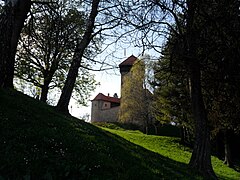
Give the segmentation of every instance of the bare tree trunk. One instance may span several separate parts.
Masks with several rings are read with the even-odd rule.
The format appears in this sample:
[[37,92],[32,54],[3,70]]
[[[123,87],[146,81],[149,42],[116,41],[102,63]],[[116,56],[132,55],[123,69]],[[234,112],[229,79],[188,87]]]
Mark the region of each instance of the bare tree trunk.
[[[41,94],[40,101],[45,102],[47,101],[47,97],[49,90],[49,86],[53,78],[54,74],[58,68],[59,62],[56,58],[53,60],[53,61],[49,71],[47,69],[44,73],[44,83],[42,87],[41,88]],[[54,56],[56,57],[56,55]]]
[[192,62],[191,71],[191,90],[192,102],[193,114],[195,122],[195,142],[192,155],[189,164],[194,168],[201,172],[204,176],[210,178],[217,179],[217,178],[213,170],[211,162],[211,154],[210,135],[208,125],[208,121],[201,90],[200,66],[198,62]]
[[185,144],[186,142],[186,131],[184,126],[182,126],[180,130],[181,136],[181,143]]
[[158,126],[154,125],[155,133],[155,135],[158,135]]
[[229,140],[229,130],[225,130],[224,133],[224,153],[225,155],[224,164],[227,164],[227,166],[232,167],[233,167],[232,159],[231,156],[231,152]]
[[[2,57],[1,69],[3,69],[4,77],[1,81],[2,81],[0,85],[2,87],[9,88],[13,88],[14,67],[15,61],[15,57],[17,49],[18,42],[22,28],[23,28],[25,19],[27,18],[27,15],[30,10],[31,4],[31,0],[18,0],[17,3],[12,6],[11,11],[9,11],[6,15],[11,17],[12,15],[12,18],[7,17],[8,19],[6,26],[10,26],[13,28],[12,29],[11,33],[7,33],[8,36],[12,36],[11,37],[6,37],[6,41],[10,40],[11,44],[10,47],[4,47],[7,48],[11,48],[9,49],[2,49],[1,51],[7,50],[6,51],[6,53],[10,53],[9,55],[5,56]],[[4,32],[1,28],[0,32],[4,34],[7,32]],[[6,42],[2,44],[8,44],[8,42]],[[11,4],[10,4],[6,6],[11,6]]]
[[192,155],[189,164],[192,167],[196,169],[200,172],[207,178],[217,179],[212,167],[211,160],[211,155],[210,134],[208,124],[208,120],[206,111],[203,99],[201,83],[201,79],[200,60],[197,55],[197,49],[199,41],[198,42],[199,37],[198,35],[200,30],[196,26],[197,15],[196,13],[198,6],[200,6],[199,2],[191,0],[187,0],[188,12],[187,21],[186,42],[185,46],[187,53],[186,63],[188,64],[189,68],[190,79],[191,87],[191,95],[192,103],[191,101],[193,112],[193,116],[195,123],[195,142]]
[[92,3],[92,7],[90,15],[88,21],[87,25],[86,30],[81,41],[77,43],[76,49],[75,50],[74,55],[64,86],[59,100],[57,105],[57,109],[62,112],[65,113],[69,113],[68,107],[71,97],[78,73],[78,70],[81,64],[82,58],[85,50],[89,44],[92,38],[92,35],[94,27],[95,19],[98,13],[98,8],[100,1],[101,0],[93,0]]
[[47,97],[49,89],[49,86],[50,82],[44,82],[44,84],[41,88],[41,92],[40,101],[45,102],[47,101]]
[[11,51],[11,45],[12,27],[13,20],[12,7],[9,5],[4,7],[4,10],[0,17],[0,58],[0,87],[6,87],[6,76],[8,59],[10,59]]

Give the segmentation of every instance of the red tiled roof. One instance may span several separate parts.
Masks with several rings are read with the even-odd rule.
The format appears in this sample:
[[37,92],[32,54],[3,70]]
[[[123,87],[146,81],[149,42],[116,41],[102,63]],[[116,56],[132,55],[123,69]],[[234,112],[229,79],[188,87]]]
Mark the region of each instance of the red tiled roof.
[[134,63],[137,59],[137,57],[136,57],[132,55],[129,57],[121,63],[120,62],[119,66],[129,65],[133,65]]
[[96,101],[101,100],[109,102],[118,103],[120,103],[120,98],[111,97],[109,96],[105,96],[104,94],[100,93],[91,101]]

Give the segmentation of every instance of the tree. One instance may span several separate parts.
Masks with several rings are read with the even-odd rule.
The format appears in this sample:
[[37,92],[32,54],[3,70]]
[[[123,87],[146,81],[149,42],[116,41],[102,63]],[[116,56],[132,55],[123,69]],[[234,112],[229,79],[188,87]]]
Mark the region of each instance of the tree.
[[0,28],[1,36],[0,38],[2,42],[1,44],[1,48],[0,55],[1,56],[0,63],[0,87],[9,88],[13,88],[14,68],[15,60],[15,56],[17,51],[17,47],[21,32],[28,14],[30,11],[31,6],[33,3],[42,4],[49,4],[53,2],[49,1],[42,1],[20,0],[6,0],[5,3],[4,9],[1,14],[0,19],[1,24]]
[[182,63],[172,56],[169,53],[172,51],[178,51],[172,47],[174,41],[169,38],[168,44],[167,44],[163,54],[164,54],[159,60],[155,62],[154,67],[154,80],[152,84],[154,87],[154,95],[153,102],[154,116],[156,120],[160,121],[161,124],[166,124],[173,123],[181,128],[182,135],[181,138],[182,143],[188,144],[188,145],[192,143],[193,131],[193,124],[191,110],[190,96],[189,79],[188,75],[183,67]]
[[205,15],[206,13],[211,13],[213,9],[212,6],[214,2],[201,3],[203,1],[197,1],[188,0],[184,1],[137,1],[139,2],[132,1],[122,2],[122,8],[124,12],[128,12],[129,16],[123,20],[128,24],[128,29],[125,29],[132,35],[137,33],[135,42],[138,46],[142,46],[144,50],[149,49],[153,49],[161,53],[162,46],[159,45],[159,40],[163,37],[168,37],[171,33],[177,38],[177,45],[182,51],[176,55],[180,61],[184,64],[190,78],[191,86],[190,90],[192,110],[195,126],[195,143],[190,163],[191,166],[197,169],[207,177],[216,178],[211,163],[210,140],[209,122],[208,120],[207,113],[204,101],[202,85],[202,65],[206,62],[204,57],[205,53],[200,53],[200,51],[202,44],[208,41],[202,41],[202,38],[206,32],[207,28],[212,27]]
[[[78,39],[76,47],[75,47],[73,59],[68,73],[67,78],[58,103],[57,105],[57,109],[63,112],[68,113],[68,106],[76,79],[78,72],[79,67],[83,66],[82,61],[85,52],[87,47],[90,46],[93,41],[94,37],[98,36],[102,39],[113,36],[109,31],[114,28],[118,26],[119,26],[119,21],[118,17],[112,17],[108,16],[108,12],[110,12],[117,6],[119,6],[114,2],[104,1],[100,3],[100,0],[93,0],[89,5],[91,8],[88,19],[86,21],[86,25],[82,38]],[[102,66],[104,65],[104,62],[100,62],[101,66],[100,70],[102,70]],[[94,63],[99,63],[99,61],[93,60]],[[106,48],[110,45],[108,44],[107,43]],[[98,17],[96,16],[99,15]]]
[[239,34],[239,10],[238,12],[239,5],[237,1],[233,1],[223,2],[222,0],[221,5],[215,6],[214,14],[211,19],[217,20],[208,31],[212,30],[210,35],[204,38],[208,39],[208,42],[203,49],[212,50],[208,52],[208,66],[203,78],[204,80],[203,88],[205,93],[205,100],[209,110],[209,116],[211,119],[212,130],[214,136],[220,133],[224,133],[225,155],[225,163],[232,167],[233,167],[233,161],[231,157],[231,149],[233,149],[235,143],[230,144],[230,135],[239,133],[239,91],[239,71],[237,70],[239,67],[239,61],[237,60],[240,56],[239,45],[239,38],[237,34]]
[[197,9],[199,5],[197,2],[189,1],[187,2],[188,12],[186,22],[186,31],[184,41],[184,47],[185,51],[186,63],[188,63],[191,85],[191,96],[193,112],[193,115],[195,123],[195,142],[193,152],[189,164],[193,167],[201,172],[207,177],[217,178],[215,174],[214,174],[211,162],[210,141],[210,134],[209,130],[207,114],[204,103],[203,98],[201,83],[201,77],[200,60],[198,57],[197,51],[199,40],[198,32],[200,31],[197,25],[198,22],[196,16]]
[[[41,5],[33,6],[32,11],[33,11],[32,16],[29,20],[22,34],[22,40],[19,46],[19,48],[16,65],[16,76],[27,81],[40,88],[41,88],[40,100],[46,102],[49,89],[58,88],[62,89],[69,65],[72,59],[72,53],[76,44],[76,39],[82,36],[84,21],[84,16],[82,12],[73,7],[69,7],[67,3],[63,4],[59,2],[59,4],[54,4],[50,9]],[[88,70],[81,68],[81,71],[77,79],[77,82],[74,89],[83,95],[78,101],[85,104],[86,97],[94,88],[96,84],[92,75],[89,74]],[[90,48],[89,49],[85,56],[90,56],[87,54],[94,54]],[[54,6],[55,11],[51,10]]]
[[66,81],[63,88],[62,93],[59,100],[57,105],[57,109],[63,112],[68,113],[69,113],[68,107],[73,89],[75,84],[78,73],[79,68],[81,65],[83,55],[85,50],[89,44],[92,38],[92,34],[93,32],[95,19],[97,15],[98,11],[98,7],[100,2],[100,0],[93,0],[92,3],[92,7],[87,24],[86,29],[81,40],[78,40],[77,43],[74,53],[73,59],[68,73]]
[[0,18],[1,25],[0,29],[1,39],[1,46],[0,57],[1,55],[0,64],[0,87],[11,88],[13,88],[14,68],[16,49],[17,51],[17,46],[21,31],[24,25],[24,22],[27,17],[28,12],[29,13],[31,5],[32,4],[30,0],[16,0],[14,1],[5,1],[5,6]]
[[[229,21],[235,26],[231,29],[235,31],[238,16],[236,2],[237,1],[227,2],[222,1],[218,3],[208,2],[200,6],[200,2],[194,1],[187,1],[188,15],[186,19],[186,27],[182,44],[184,48],[183,54],[178,55],[181,57],[185,57],[191,80],[191,93],[194,117],[196,124],[195,131],[196,137],[194,149],[190,162],[190,165],[199,169],[207,176],[214,177],[214,176],[211,166],[209,148],[210,150],[209,129],[214,119],[208,119],[208,114],[212,111],[211,108],[207,110],[206,108],[209,102],[216,97],[216,93],[213,98],[208,96],[207,92],[220,92],[217,84],[224,82],[224,78],[215,79],[215,83],[211,79],[214,77],[220,77],[215,75],[219,75],[220,72],[226,80],[226,77],[230,76],[229,71],[221,68],[222,62],[228,62],[230,66],[238,66],[235,60],[232,62],[228,60],[229,53],[237,46],[233,45],[237,42],[232,39],[236,32],[229,33],[226,26],[232,26],[226,22]],[[226,16],[218,16],[224,12],[231,12],[224,15]],[[231,22],[232,18],[236,22]],[[209,170],[204,171],[204,167]],[[225,7],[229,9],[226,11]],[[205,157],[205,159],[200,157]]]

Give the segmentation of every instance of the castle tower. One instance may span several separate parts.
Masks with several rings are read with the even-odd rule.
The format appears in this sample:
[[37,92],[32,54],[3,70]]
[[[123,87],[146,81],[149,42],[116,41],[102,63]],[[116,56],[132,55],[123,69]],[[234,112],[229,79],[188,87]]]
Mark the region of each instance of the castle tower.
[[118,118],[120,122],[126,123],[133,124],[142,128],[145,126],[146,122],[146,117],[144,112],[147,110],[145,95],[143,87],[144,74],[145,72],[144,62],[139,60],[134,56],[132,55],[124,61],[119,65],[120,69],[121,77],[121,100],[119,112],[119,116]]
[[126,75],[127,74],[129,73],[133,65],[137,59],[137,57],[136,57],[132,55],[129,57],[121,63],[119,65],[121,76],[121,89],[122,91],[122,87],[124,83],[124,79]]
[[[113,97],[107,96],[101,93],[100,93],[92,100],[91,118],[91,122],[114,122],[118,121],[118,117],[120,106],[120,98],[117,97],[119,96],[115,93]],[[121,76],[121,90],[122,92],[122,87],[124,83],[124,80],[127,75],[130,71],[133,65],[137,59],[138,58],[133,55],[129,57],[120,64],[119,65]]]

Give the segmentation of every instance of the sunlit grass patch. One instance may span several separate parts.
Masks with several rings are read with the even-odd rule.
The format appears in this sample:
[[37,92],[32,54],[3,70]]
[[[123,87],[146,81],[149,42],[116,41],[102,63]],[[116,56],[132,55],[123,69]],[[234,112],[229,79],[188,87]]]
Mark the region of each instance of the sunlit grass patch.
[[[191,149],[180,144],[180,139],[178,138],[172,137],[158,136],[150,135],[146,135],[137,131],[125,131],[113,129],[103,128],[104,129],[120,136],[131,142],[143,147],[149,150],[169,158],[175,161],[187,164],[189,162],[191,155]],[[240,173],[224,165],[222,161],[215,157],[212,157],[212,162],[214,170],[217,175],[220,179],[240,179]]]

